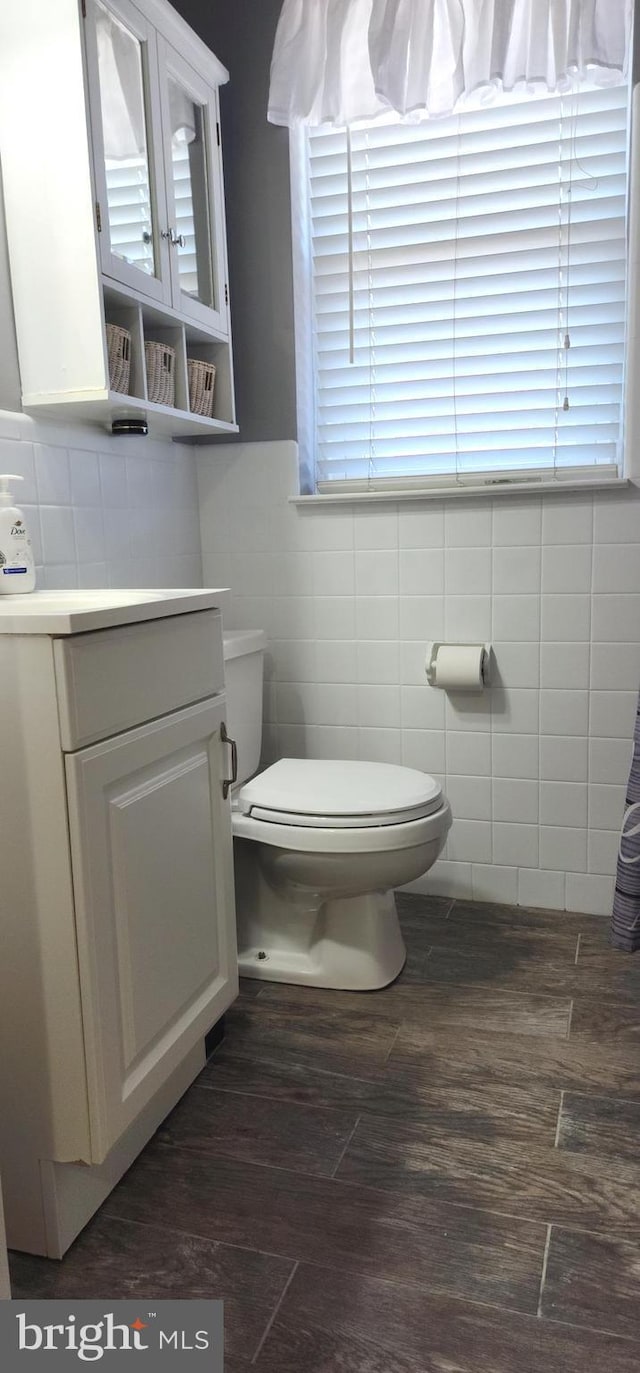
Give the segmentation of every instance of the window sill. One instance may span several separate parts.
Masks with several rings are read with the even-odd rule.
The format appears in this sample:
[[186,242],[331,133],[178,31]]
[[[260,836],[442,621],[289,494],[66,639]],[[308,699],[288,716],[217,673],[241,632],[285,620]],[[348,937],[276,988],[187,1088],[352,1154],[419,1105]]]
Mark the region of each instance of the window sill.
[[532,496],[538,494],[563,494],[567,492],[579,492],[612,490],[619,491],[630,487],[632,483],[627,477],[609,478],[588,480],[582,479],[573,481],[569,479],[529,482],[516,482],[501,484],[466,485],[392,490],[326,492],[290,497],[289,503],[300,506],[338,504],[369,503],[374,502],[391,504],[453,499]]

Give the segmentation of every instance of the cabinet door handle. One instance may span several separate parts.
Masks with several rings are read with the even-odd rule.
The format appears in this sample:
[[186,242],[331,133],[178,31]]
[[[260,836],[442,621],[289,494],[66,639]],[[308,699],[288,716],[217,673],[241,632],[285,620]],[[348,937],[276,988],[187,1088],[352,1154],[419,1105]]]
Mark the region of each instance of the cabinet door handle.
[[183,234],[178,234],[172,227],[169,232],[170,241],[173,246],[185,247],[185,239]]
[[220,737],[222,742],[231,746],[231,777],[223,780],[222,786],[224,800],[228,798],[230,787],[236,782],[238,773],[238,761],[237,742],[228,735],[225,722],[222,722],[220,729]]

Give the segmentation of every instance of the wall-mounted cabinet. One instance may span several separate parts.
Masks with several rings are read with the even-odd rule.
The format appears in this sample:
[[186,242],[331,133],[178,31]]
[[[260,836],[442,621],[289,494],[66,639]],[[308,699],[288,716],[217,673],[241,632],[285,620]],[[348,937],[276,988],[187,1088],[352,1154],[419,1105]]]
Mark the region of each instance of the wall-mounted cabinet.
[[[146,418],[150,431],[178,438],[235,431],[235,419],[218,93],[229,74],[165,0],[28,0],[0,9],[0,142],[14,310],[24,408],[38,414],[97,421],[109,428],[116,418]],[[154,401],[146,342],[166,343],[173,351],[175,378],[172,403]],[[205,417],[190,407],[187,362],[191,356],[216,366],[213,414]],[[106,328],[108,322],[129,330],[129,379],[114,390],[110,378]]]

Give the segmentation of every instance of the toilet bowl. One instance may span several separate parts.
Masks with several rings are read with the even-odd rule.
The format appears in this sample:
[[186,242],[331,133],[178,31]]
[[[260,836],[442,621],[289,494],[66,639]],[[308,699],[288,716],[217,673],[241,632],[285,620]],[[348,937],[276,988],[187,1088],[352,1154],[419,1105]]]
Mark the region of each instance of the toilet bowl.
[[228,700],[227,729],[238,744],[239,769],[232,799],[239,965],[241,976],[360,991],[384,987],[400,973],[406,957],[392,890],[420,876],[430,868],[442,850],[451,821],[450,808],[437,783],[426,774],[413,769],[386,764],[331,760],[283,759],[253,776],[259,757],[263,638],[256,630],[225,633],[225,671]]

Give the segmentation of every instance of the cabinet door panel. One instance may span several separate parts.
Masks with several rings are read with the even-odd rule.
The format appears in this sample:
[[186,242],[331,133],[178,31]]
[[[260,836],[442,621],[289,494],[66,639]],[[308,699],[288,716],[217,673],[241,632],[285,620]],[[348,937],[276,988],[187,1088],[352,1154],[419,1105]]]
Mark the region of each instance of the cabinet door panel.
[[105,274],[158,300],[169,303],[171,297],[170,264],[161,140],[156,33],[146,19],[129,0],[89,0],[86,25],[88,78],[97,198],[101,208],[100,250]]
[[237,975],[230,819],[221,784],[227,759],[219,736],[225,708],[224,697],[218,697],[66,758],[84,1027],[87,1056],[93,1159],[99,1162],[188,1052],[227,1008],[237,993]]
[[226,337],[228,326],[224,209],[220,150],[217,93],[164,39],[158,36],[158,53],[168,211],[171,230],[171,268],[174,306],[182,315],[215,328]]

